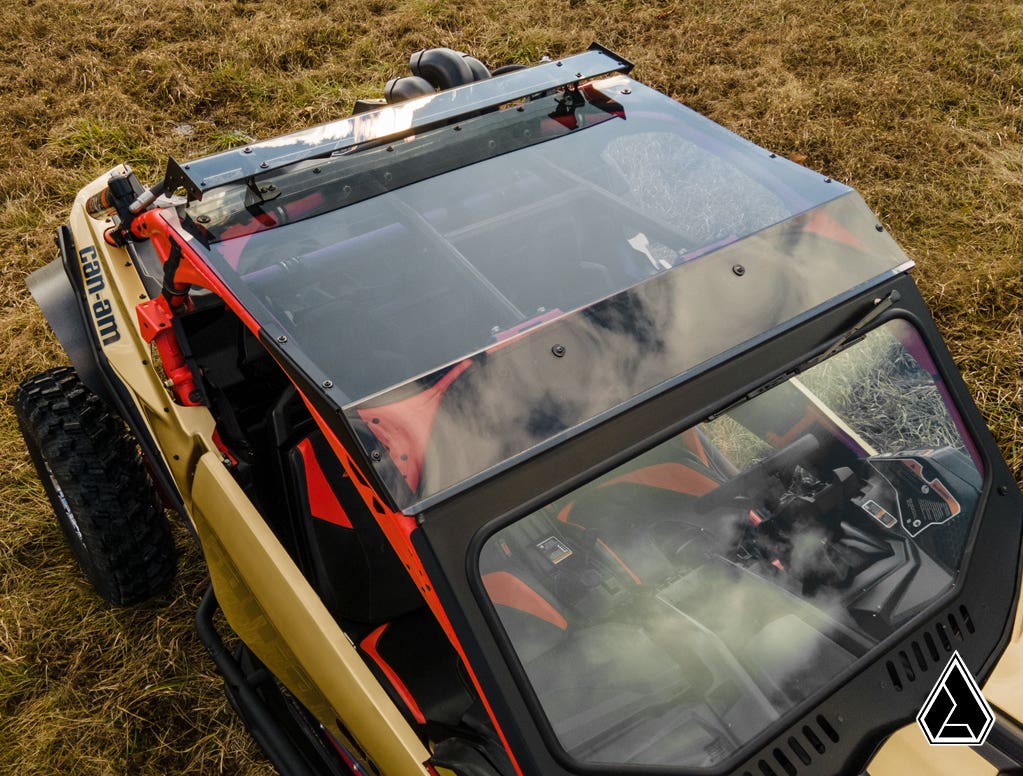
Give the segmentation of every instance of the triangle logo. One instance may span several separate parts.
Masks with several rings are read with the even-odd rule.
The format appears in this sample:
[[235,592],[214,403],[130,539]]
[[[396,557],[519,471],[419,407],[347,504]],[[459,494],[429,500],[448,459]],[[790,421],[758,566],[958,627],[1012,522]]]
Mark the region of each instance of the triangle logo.
[[985,742],[994,722],[994,714],[983,696],[977,683],[958,652],[954,653],[927,698],[916,719],[930,745],[958,745],[979,746]]

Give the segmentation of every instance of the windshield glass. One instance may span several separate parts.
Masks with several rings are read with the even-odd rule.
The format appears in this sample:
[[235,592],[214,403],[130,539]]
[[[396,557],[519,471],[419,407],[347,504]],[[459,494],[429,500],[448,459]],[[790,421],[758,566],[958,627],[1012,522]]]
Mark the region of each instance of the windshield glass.
[[549,94],[399,140],[364,145],[330,158],[304,162],[252,181],[216,189],[181,210],[184,225],[207,246],[210,261],[231,287],[252,293],[246,304],[260,323],[289,338],[289,349],[310,372],[327,377],[348,404],[504,341],[529,328],[609,296],[849,192],[848,188],[765,152],[671,100],[625,77],[617,76],[570,90]]
[[707,767],[716,766],[856,665],[870,650],[951,588],[962,559],[982,481],[978,456],[916,330],[897,319],[877,328],[842,352],[717,417],[689,429],[553,503],[498,530],[485,542],[479,560],[480,583],[523,676],[562,748],[578,760],[594,763]]

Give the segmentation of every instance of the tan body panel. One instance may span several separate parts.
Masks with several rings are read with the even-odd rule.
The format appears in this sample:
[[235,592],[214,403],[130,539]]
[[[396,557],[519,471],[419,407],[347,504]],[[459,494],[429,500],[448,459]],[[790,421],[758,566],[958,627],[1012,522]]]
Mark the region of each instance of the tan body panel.
[[322,722],[339,716],[385,775],[423,774],[422,763],[430,756],[388,697],[380,691],[378,683],[308,583],[216,455],[208,453],[200,457],[193,485],[193,517],[204,549],[218,599],[234,630],[284,683]]
[[998,770],[969,747],[957,745],[930,746],[919,727],[914,723],[901,729],[886,741],[866,770],[872,776],[996,776]]
[[89,302],[109,303],[121,338],[102,348],[112,370],[127,387],[178,488],[191,521],[198,534],[216,595],[229,625],[299,700],[342,742],[353,743],[335,722],[338,718],[386,776],[423,776],[429,753],[381,686],[226,467],[212,439],[216,421],[205,406],[187,407],[177,404],[154,366],[150,346],[141,337],[133,303],[150,298],[127,251],[107,244],[102,235],[111,222],[89,216],[83,204],[107,185],[107,174],[82,189],[72,210],[70,224],[79,253],[94,247],[105,285]]

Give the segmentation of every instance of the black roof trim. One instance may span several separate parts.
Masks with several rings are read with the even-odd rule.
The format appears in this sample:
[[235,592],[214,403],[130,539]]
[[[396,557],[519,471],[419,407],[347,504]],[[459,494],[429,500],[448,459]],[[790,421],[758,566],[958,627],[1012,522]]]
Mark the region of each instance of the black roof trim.
[[322,157],[367,141],[400,136],[424,127],[443,123],[534,94],[610,73],[632,71],[632,63],[594,42],[588,51],[488,79],[347,118],[181,164],[169,158],[164,182],[168,191],[184,188],[189,198],[201,200],[205,192],[217,187],[242,181],[300,161]]

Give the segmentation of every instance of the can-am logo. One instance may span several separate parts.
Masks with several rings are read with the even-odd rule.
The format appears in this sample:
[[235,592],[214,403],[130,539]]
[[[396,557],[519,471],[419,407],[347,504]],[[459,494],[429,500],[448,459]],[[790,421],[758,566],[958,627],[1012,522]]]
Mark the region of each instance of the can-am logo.
[[85,288],[86,302],[92,312],[97,327],[98,335],[104,347],[119,341],[120,335],[117,322],[111,303],[102,294],[106,286],[101,267],[94,247],[89,246],[80,251],[80,260]]
[[949,662],[938,679],[917,717],[917,722],[931,745],[961,745],[978,746],[984,744],[994,723],[994,715],[975,680],[958,652],[954,652]]

